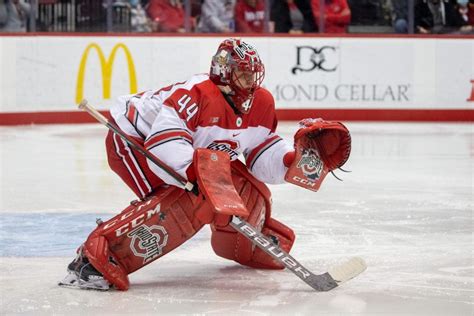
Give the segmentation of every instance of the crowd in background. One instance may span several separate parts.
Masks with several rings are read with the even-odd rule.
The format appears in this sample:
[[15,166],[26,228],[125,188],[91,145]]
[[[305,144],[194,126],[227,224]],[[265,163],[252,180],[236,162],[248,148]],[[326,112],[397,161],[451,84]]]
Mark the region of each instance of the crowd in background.
[[[243,33],[346,33],[363,32],[368,33],[381,32],[410,33],[410,9],[413,20],[412,32],[424,34],[441,34],[445,33],[472,34],[474,26],[474,0],[0,0],[0,32],[50,31],[104,31],[99,25],[104,25],[108,13],[113,22],[112,30],[109,22],[108,31],[158,32]],[[69,23],[66,28],[57,28],[60,23]],[[75,10],[67,10],[69,5]],[[93,9],[92,3],[97,4]],[[64,16],[71,14],[75,17]],[[32,20],[34,27],[30,27]]]
[[7,32],[13,31],[14,32],[23,32],[27,30],[27,22],[31,15],[31,6],[29,2],[24,0],[0,0],[0,30]]

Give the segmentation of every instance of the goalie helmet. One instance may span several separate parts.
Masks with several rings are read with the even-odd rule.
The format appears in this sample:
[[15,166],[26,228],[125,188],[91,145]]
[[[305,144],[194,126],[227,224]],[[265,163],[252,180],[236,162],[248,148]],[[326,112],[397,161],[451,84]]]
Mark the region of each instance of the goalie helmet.
[[231,38],[225,40],[220,44],[216,53],[212,59],[210,74],[210,80],[217,85],[224,86],[228,86],[231,90],[228,94],[234,104],[241,113],[248,113],[252,105],[253,97],[256,89],[260,87],[263,81],[265,72],[264,66],[255,48],[239,39]]

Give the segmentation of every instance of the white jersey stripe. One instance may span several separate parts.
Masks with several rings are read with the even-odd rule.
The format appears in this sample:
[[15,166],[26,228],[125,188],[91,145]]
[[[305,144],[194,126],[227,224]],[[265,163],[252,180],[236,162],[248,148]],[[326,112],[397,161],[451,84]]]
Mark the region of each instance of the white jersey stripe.
[[135,167],[135,169],[138,173],[142,181],[146,188],[147,192],[145,193],[149,194],[152,190],[151,186],[149,182],[139,164],[135,156],[130,147],[125,141],[120,138],[124,144],[125,148],[129,153],[129,157]]
[[264,146],[265,147],[261,148],[250,163],[250,170],[252,170],[255,163],[262,154],[271,147],[282,140],[282,139],[278,137]]
[[150,147],[147,147],[148,150],[150,150],[161,145],[166,143],[170,141],[178,140],[182,140],[192,145],[192,142],[186,138],[184,137],[179,136],[177,137],[166,138],[154,144]]
[[183,132],[187,134],[191,137],[193,136],[190,133],[190,132],[185,129],[177,128],[169,128],[167,129],[161,130],[152,134],[149,135],[145,141],[147,142],[151,140],[151,139],[167,133],[176,132]]
[[[144,197],[151,192],[151,187],[143,173],[131,150],[126,142],[121,139],[118,135],[114,134],[114,138],[113,136],[116,152],[120,158],[121,157],[123,162],[133,179],[137,188],[138,188],[143,198]],[[128,153],[128,155],[123,155],[120,151],[120,143]],[[136,174],[140,175],[142,183],[137,179]]]

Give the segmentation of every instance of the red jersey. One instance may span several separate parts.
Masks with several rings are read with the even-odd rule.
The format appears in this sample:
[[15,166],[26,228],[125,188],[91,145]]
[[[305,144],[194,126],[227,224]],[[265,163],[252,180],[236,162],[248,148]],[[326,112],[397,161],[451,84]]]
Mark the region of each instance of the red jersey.
[[264,31],[265,8],[263,0],[257,0],[255,8],[247,4],[246,0],[239,0],[235,6],[235,16],[236,32],[249,33],[253,32],[260,33]]
[[176,32],[180,29],[184,28],[184,17],[185,15],[184,10],[181,6],[169,4],[171,3],[167,0],[151,0],[148,5],[147,12],[150,17],[154,22],[158,23],[159,29],[162,32]]
[[[350,9],[346,0],[331,0],[325,2],[324,10],[325,16],[325,33],[344,33],[347,31],[346,29],[350,22],[351,18],[351,14]],[[317,24],[319,23],[320,13],[320,0],[312,0],[311,2],[313,14],[315,18]]]

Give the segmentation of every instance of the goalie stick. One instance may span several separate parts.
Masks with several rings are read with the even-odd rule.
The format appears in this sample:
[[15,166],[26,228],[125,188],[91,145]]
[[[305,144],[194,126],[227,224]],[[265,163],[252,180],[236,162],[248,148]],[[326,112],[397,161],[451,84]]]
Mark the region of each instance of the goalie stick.
[[317,291],[328,291],[336,287],[340,284],[349,280],[360,274],[366,269],[366,265],[363,259],[359,257],[354,257],[342,264],[331,268],[329,271],[320,275],[315,275],[304,267],[294,258],[275,244],[267,237],[239,217],[234,216],[231,221],[230,225],[257,246],[272,257],[277,261],[283,264],[291,271],[307,284]]
[[[310,286],[317,291],[328,291],[353,278],[363,272],[367,268],[363,258],[355,257],[344,263],[328,270],[328,272],[318,275],[314,274],[301,265],[298,261],[275,244],[268,238],[258,231],[242,218],[237,216],[233,216],[230,225],[254,244],[277,261],[282,264]],[[78,106],[81,109],[86,111],[97,120],[115,133],[134,148],[157,165],[182,185],[186,190],[195,192],[197,195],[197,187],[183,177],[168,166],[158,158],[148,151],[140,144],[121,130],[93,107],[84,98]]]
[[154,155],[148,151],[140,144],[131,137],[118,128],[116,125],[111,122],[103,115],[88,103],[89,102],[85,99],[80,102],[77,108],[84,110],[123,139],[126,142],[154,163],[181,184],[186,190],[191,191],[195,189],[193,184],[180,175],[175,171]]

